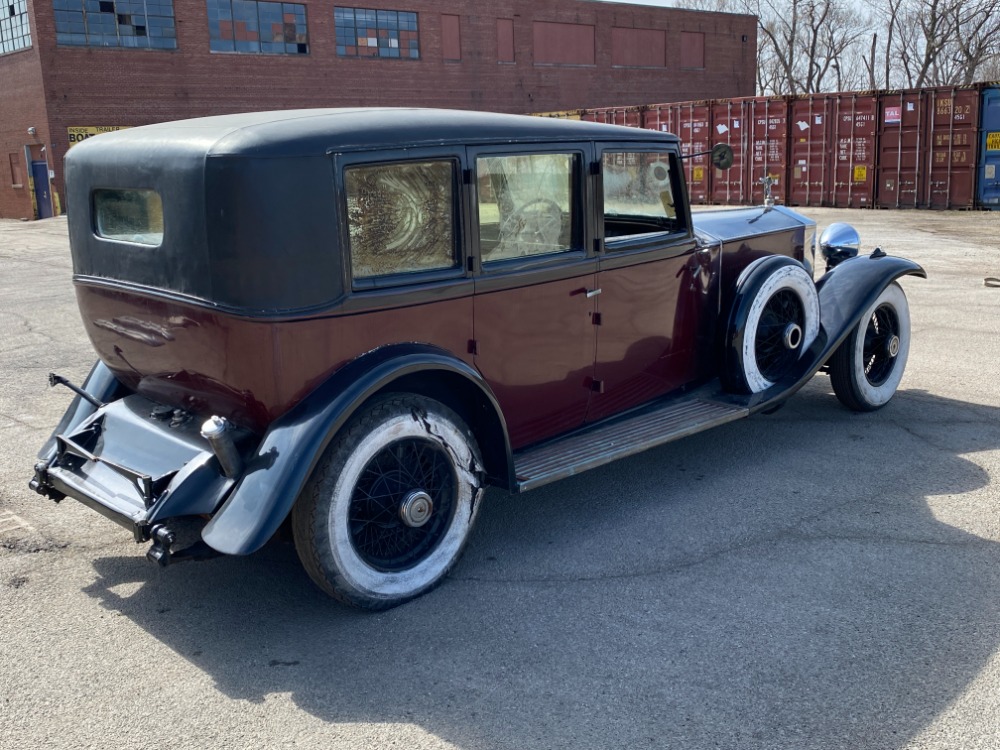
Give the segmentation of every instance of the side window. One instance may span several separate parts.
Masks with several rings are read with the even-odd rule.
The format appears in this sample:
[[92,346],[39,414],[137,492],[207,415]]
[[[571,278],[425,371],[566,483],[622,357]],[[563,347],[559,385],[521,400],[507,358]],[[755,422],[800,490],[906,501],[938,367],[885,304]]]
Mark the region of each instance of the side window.
[[674,178],[676,167],[673,155],[661,152],[605,152],[602,157],[604,231],[607,240],[659,232],[675,232],[684,230],[683,217],[676,211],[674,194],[677,184]]
[[574,225],[574,175],[577,157],[571,154],[524,154],[480,157],[476,160],[480,246],[482,260],[486,263],[520,257],[556,253],[573,248],[572,230]]
[[456,268],[459,264],[455,249],[455,194],[453,161],[428,161],[348,167],[345,171],[345,179],[351,263],[354,280],[390,275]]

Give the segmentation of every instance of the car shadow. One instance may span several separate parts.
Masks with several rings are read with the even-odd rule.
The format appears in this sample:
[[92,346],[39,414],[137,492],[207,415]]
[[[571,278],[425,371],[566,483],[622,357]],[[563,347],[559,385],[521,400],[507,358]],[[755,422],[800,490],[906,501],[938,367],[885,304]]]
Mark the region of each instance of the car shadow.
[[271,693],[289,693],[300,708],[327,722],[412,723],[461,748],[591,747],[903,747],[964,692],[998,647],[1000,545],[977,534],[975,496],[991,479],[967,454],[1000,448],[1000,410],[907,390],[877,414],[852,414],[838,407],[825,378],[816,378],[781,412],[732,424],[515,498],[490,493],[465,557],[442,587],[420,599],[385,613],[352,612],[325,597],[308,582],[289,543],[273,542],[256,555],[156,570],[138,556],[98,558],[94,583],[84,589],[107,609],[127,617],[213,679],[218,690],[235,699],[262,701]]

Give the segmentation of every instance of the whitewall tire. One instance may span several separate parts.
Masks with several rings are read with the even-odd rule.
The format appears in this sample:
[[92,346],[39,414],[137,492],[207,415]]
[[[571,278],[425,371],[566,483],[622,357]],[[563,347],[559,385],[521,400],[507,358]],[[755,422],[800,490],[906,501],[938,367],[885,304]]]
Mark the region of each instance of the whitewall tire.
[[790,371],[819,334],[820,310],[818,295],[812,278],[799,262],[780,256],[770,256],[758,260],[748,266],[738,279],[733,311],[727,331],[723,383],[730,390],[742,393],[764,392]]
[[370,405],[352,419],[333,440],[293,510],[293,532],[299,557],[313,581],[329,595],[349,605],[375,610],[393,607],[428,591],[440,582],[458,560],[474,523],[482,493],[483,465],[474,436],[458,415],[437,401],[414,395],[394,394]]
[[893,397],[901,381],[908,357],[911,333],[908,303],[901,287],[893,281],[866,311],[859,323],[830,359],[830,375],[835,394],[846,407],[855,411],[871,411],[881,408]]

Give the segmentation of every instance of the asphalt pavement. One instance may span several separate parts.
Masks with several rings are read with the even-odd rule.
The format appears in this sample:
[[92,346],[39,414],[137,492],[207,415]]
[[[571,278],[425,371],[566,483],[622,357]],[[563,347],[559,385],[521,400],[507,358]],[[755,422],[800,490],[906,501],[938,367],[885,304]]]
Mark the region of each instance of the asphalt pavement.
[[904,278],[914,324],[909,364],[898,396],[880,412],[858,415],[841,408],[822,374],[777,413],[731,424],[514,498],[490,491],[464,559],[440,588],[416,601],[383,614],[346,610],[311,586],[289,543],[275,540],[257,554],[157,569],[126,531],[70,499],[56,506],[27,489],[35,454],[72,396],[45,383],[51,370],[81,382],[94,359],[75,309],[65,219],[0,224],[0,745],[5,750],[45,748],[534,748],[991,749],[1000,747],[1000,292],[983,284],[984,276],[1000,276],[1000,213],[804,209],[822,227],[835,220],[855,223],[865,244],[924,263],[929,279]]

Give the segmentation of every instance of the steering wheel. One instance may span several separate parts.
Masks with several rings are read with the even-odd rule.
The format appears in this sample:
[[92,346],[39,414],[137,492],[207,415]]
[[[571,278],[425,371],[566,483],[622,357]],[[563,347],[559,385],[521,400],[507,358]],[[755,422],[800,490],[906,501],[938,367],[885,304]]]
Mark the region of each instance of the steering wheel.
[[500,229],[501,243],[518,246],[517,255],[533,254],[532,249],[537,248],[533,252],[547,252],[557,249],[562,229],[562,212],[560,206],[553,200],[546,198],[536,198],[522,205],[512,212],[502,223]]

